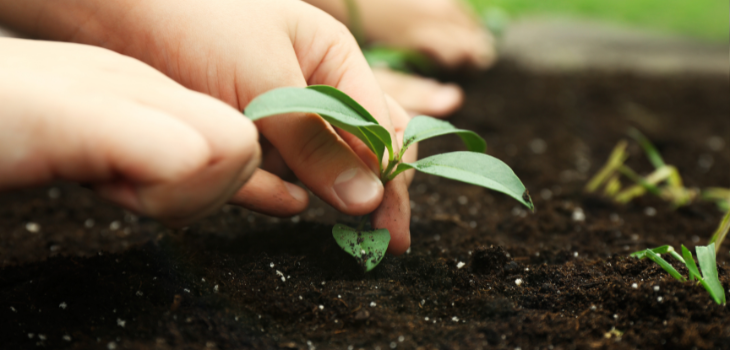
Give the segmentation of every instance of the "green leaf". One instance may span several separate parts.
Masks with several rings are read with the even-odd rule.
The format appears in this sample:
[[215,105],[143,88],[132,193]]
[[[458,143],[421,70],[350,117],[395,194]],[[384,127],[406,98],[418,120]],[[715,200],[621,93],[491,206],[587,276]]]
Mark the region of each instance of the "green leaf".
[[335,239],[338,244],[343,250],[356,259],[366,272],[371,270],[378,265],[385,255],[390,239],[390,235],[388,229],[379,229],[372,231],[360,231],[342,224],[336,224],[333,228],[332,232]]
[[681,282],[685,282],[687,280],[675,269],[665,260],[658,255],[652,251],[647,249],[646,252],[646,257],[655,262],[659,265],[673,277]]
[[665,245],[651,249],[647,249],[635,252],[631,254],[630,255],[630,256],[635,258],[642,259],[646,258],[646,253],[647,251],[651,251],[655,253],[656,254],[664,254],[671,251],[675,251],[673,247],[669,245]]
[[345,94],[333,88],[329,89],[318,87],[312,89],[304,88],[285,87],[272,90],[260,95],[250,102],[243,113],[250,119],[255,120],[276,115],[288,113],[316,113],[332,125],[352,134],[365,143],[376,155],[378,159],[382,159],[385,147],[389,152],[390,158],[392,158],[392,143],[389,132],[383,127],[369,114],[363,114],[364,109],[351,98],[344,99]]
[[425,116],[415,116],[408,124],[404,134],[404,139],[403,150],[412,144],[434,137],[449,134],[457,134],[463,141],[469,151],[483,153],[486,151],[486,142],[477,134],[471,131],[458,129],[448,122]]
[[400,163],[391,178],[403,171],[411,169],[416,169],[423,172],[488,188],[506,194],[515,199],[530,209],[534,209],[532,201],[527,190],[509,166],[497,158],[481,153],[463,151],[436,155],[422,159],[413,163]]
[[690,280],[698,279],[696,280],[703,280],[700,274],[694,259],[693,258],[691,253],[683,244],[681,247],[683,256],[685,261],[685,264],[689,271]]
[[720,283],[716,264],[715,247],[714,242],[708,246],[698,246],[695,248],[705,284],[703,284],[715,301],[719,304],[725,304],[726,302],[724,290],[721,283]]

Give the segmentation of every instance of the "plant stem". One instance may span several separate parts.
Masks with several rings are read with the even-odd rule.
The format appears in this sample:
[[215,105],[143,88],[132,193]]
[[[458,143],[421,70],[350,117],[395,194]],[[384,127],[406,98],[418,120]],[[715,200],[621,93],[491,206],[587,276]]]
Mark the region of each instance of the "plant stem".
[[399,163],[400,157],[400,156],[395,159],[390,161],[389,162],[386,168],[381,173],[381,180],[384,184],[391,180],[390,175],[393,170],[397,165]]

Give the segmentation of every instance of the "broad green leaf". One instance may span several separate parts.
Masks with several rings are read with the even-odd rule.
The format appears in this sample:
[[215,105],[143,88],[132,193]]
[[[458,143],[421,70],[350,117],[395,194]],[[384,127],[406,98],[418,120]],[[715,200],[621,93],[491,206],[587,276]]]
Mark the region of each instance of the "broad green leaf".
[[685,282],[687,280],[675,269],[665,260],[658,255],[652,251],[647,249],[646,252],[646,257],[655,262],[659,265],[673,277],[681,282]]
[[655,253],[656,254],[664,254],[671,251],[675,251],[673,247],[669,245],[665,245],[651,249],[647,249],[635,252],[631,254],[630,255],[630,256],[635,258],[642,259],[646,258],[646,253],[647,251],[651,251]]
[[700,274],[694,259],[693,258],[691,253],[683,244],[681,247],[683,256],[685,261],[685,264],[689,271],[690,280],[698,279],[696,280],[703,280]]
[[449,134],[457,134],[463,141],[469,151],[483,153],[486,151],[486,142],[477,134],[471,131],[458,129],[448,122],[425,116],[415,116],[408,124],[405,131],[403,149],[415,143],[434,137]]
[[696,251],[699,264],[702,271],[703,279],[706,283],[709,292],[718,304],[725,304],[725,294],[721,283],[720,283],[717,269],[714,242],[708,246],[696,246]]
[[364,119],[376,124],[380,123],[363,107],[357,102],[348,95],[340,90],[331,86],[325,85],[311,85],[306,88],[310,90],[314,90],[332,97],[337,99],[341,102],[345,104],[356,112]]
[[534,209],[529,193],[510,167],[500,160],[491,156],[481,153],[463,151],[436,155],[419,160],[413,163],[400,163],[391,178],[403,171],[410,169],[416,169],[423,172],[488,188],[506,194],[515,199],[530,209]]
[[379,229],[372,231],[360,231],[342,224],[336,224],[333,228],[332,232],[335,239],[338,244],[343,250],[356,259],[366,272],[371,270],[378,265],[385,255],[390,239],[390,235],[388,229]]
[[385,128],[373,121],[372,117],[368,118],[364,116],[357,110],[337,97],[313,89],[286,87],[272,90],[256,97],[245,109],[244,113],[251,121],[275,115],[298,112],[303,113],[316,113],[332,125],[352,134],[362,141],[382,160],[384,149],[387,148],[392,158],[392,144],[390,135]]

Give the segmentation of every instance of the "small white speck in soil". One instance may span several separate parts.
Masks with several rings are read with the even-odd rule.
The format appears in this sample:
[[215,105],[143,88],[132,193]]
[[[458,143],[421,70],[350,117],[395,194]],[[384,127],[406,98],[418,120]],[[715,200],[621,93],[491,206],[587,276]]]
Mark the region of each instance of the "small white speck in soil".
[[184,292],[189,293],[190,293],[190,290],[186,288],[185,290],[184,288]]
[[318,306],[319,310],[323,310],[324,308],[324,306],[322,305],[320,305]]
[[35,336],[34,335],[33,333],[28,333],[28,338],[31,339]]
[[577,207],[579,208],[575,208],[572,214],[572,220],[576,222],[581,222],[585,221],[586,217],[584,212],[581,208]]
[[618,319],[620,317],[616,314],[614,314],[613,317],[614,319]]
[[424,319],[425,321],[429,321],[429,317],[425,317]]
[[65,302],[62,302],[59,304],[59,308],[64,309],[66,309],[67,305]]
[[662,298],[661,296],[657,298],[658,303],[659,302],[662,302],[663,300],[663,296]]
[[70,336],[69,335],[65,335],[61,338],[63,338],[63,340],[70,342],[72,340]]
[[136,293],[137,296],[143,296],[143,292],[140,290],[139,289]]
[[630,286],[634,289],[638,289],[638,284],[636,283],[634,283]]
[[95,221],[92,219],[86,219],[84,222],[84,227],[87,228],[91,228],[95,225]]
[[43,334],[39,334],[38,337],[40,340],[46,340],[46,336]]
[[596,311],[597,309],[598,308],[594,305],[591,305],[590,310],[592,311]]
[[405,339],[406,338],[402,335],[401,334],[398,338],[398,339],[399,342],[403,342]]
[[16,309],[15,308],[11,306],[10,309],[12,312],[16,312],[17,313]]
[[121,223],[118,221],[114,221],[110,223],[109,228],[110,230],[114,231],[118,230],[121,226]]
[[523,282],[523,280],[518,278],[518,279],[515,280],[515,284],[518,286],[522,286],[521,285]]
[[458,322],[459,320],[459,318],[455,316],[453,318],[452,316],[452,321],[454,322]]
[[119,318],[117,320],[117,325],[121,327],[125,327],[126,323],[126,321]]
[[653,289],[656,293],[657,292],[660,290],[660,287],[658,286],[654,286]]
[[28,222],[27,224],[26,222],[25,229],[29,232],[33,233],[37,233],[39,232],[41,228],[39,224],[34,222]]
[[397,347],[397,343],[395,342],[391,342],[389,345],[391,349],[395,349]]
[[579,255],[579,253],[578,252],[574,252],[573,255],[573,256],[577,258]]
[[646,207],[644,210],[644,214],[647,216],[652,217],[656,215],[657,213],[656,209],[652,207]]
[[376,307],[377,305],[373,300],[370,304],[370,307]]
[[456,267],[458,268],[456,269],[460,269],[465,266],[465,263],[460,261],[461,262],[458,262]]
[[274,268],[275,265],[272,261],[269,266],[271,267],[269,268]]
[[116,348],[116,343],[114,342],[110,342],[107,344],[107,348],[110,350],[115,350]]
[[214,288],[214,292],[217,293],[218,293],[219,289],[219,285],[215,285]]

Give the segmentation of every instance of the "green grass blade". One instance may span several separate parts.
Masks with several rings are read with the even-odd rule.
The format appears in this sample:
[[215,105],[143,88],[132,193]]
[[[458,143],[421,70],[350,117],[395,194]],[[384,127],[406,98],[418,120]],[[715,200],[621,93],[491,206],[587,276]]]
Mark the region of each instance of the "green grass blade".
[[333,236],[338,244],[345,252],[354,257],[366,272],[371,270],[377,266],[382,260],[385,255],[390,239],[390,235],[388,229],[380,229],[372,231],[359,231],[346,225],[336,224],[332,229]]
[[687,280],[675,269],[665,260],[651,250],[646,250],[646,257],[655,262],[659,265],[673,277],[681,282],[685,282]]
[[385,128],[378,124],[376,120],[353,100],[340,91],[330,87],[326,89],[321,87],[310,88],[302,88],[286,87],[272,90],[260,95],[250,102],[243,113],[250,119],[255,120],[280,114],[293,113],[316,113],[332,125],[352,134],[363,141],[381,160],[385,149],[389,150],[390,160],[393,156],[392,145],[390,134]]
[[656,254],[664,254],[671,251],[675,251],[673,247],[669,245],[664,245],[662,246],[650,249],[646,249],[632,253],[630,256],[638,259],[642,259],[646,258],[646,252],[649,251],[653,252]]
[[427,139],[443,135],[452,134],[456,134],[460,137],[467,147],[468,151],[483,153],[486,151],[486,142],[477,134],[471,131],[459,129],[455,127],[450,123],[445,121],[430,117],[424,116],[415,116],[408,124],[404,133],[404,143],[402,153],[409,146],[415,143],[423,141]]
[[643,149],[647,156],[649,160],[655,168],[659,168],[666,165],[661,155],[651,142],[637,129],[633,128],[629,128],[628,134],[638,142]]
[[725,294],[721,283],[720,283],[717,269],[714,242],[708,246],[698,246],[695,248],[701,270],[702,270],[703,280],[706,283],[708,291],[712,296],[715,301],[719,304],[725,304]]
[[525,187],[509,166],[497,158],[481,153],[463,151],[436,155],[422,159],[413,163],[400,163],[391,177],[395,176],[401,172],[410,169],[416,169],[423,172],[491,189],[505,194],[515,199],[530,209],[534,209],[532,201]]
[[683,244],[681,247],[683,256],[685,261],[685,264],[689,271],[690,280],[698,279],[696,280],[703,280],[700,274],[694,259],[693,258],[691,253]]

